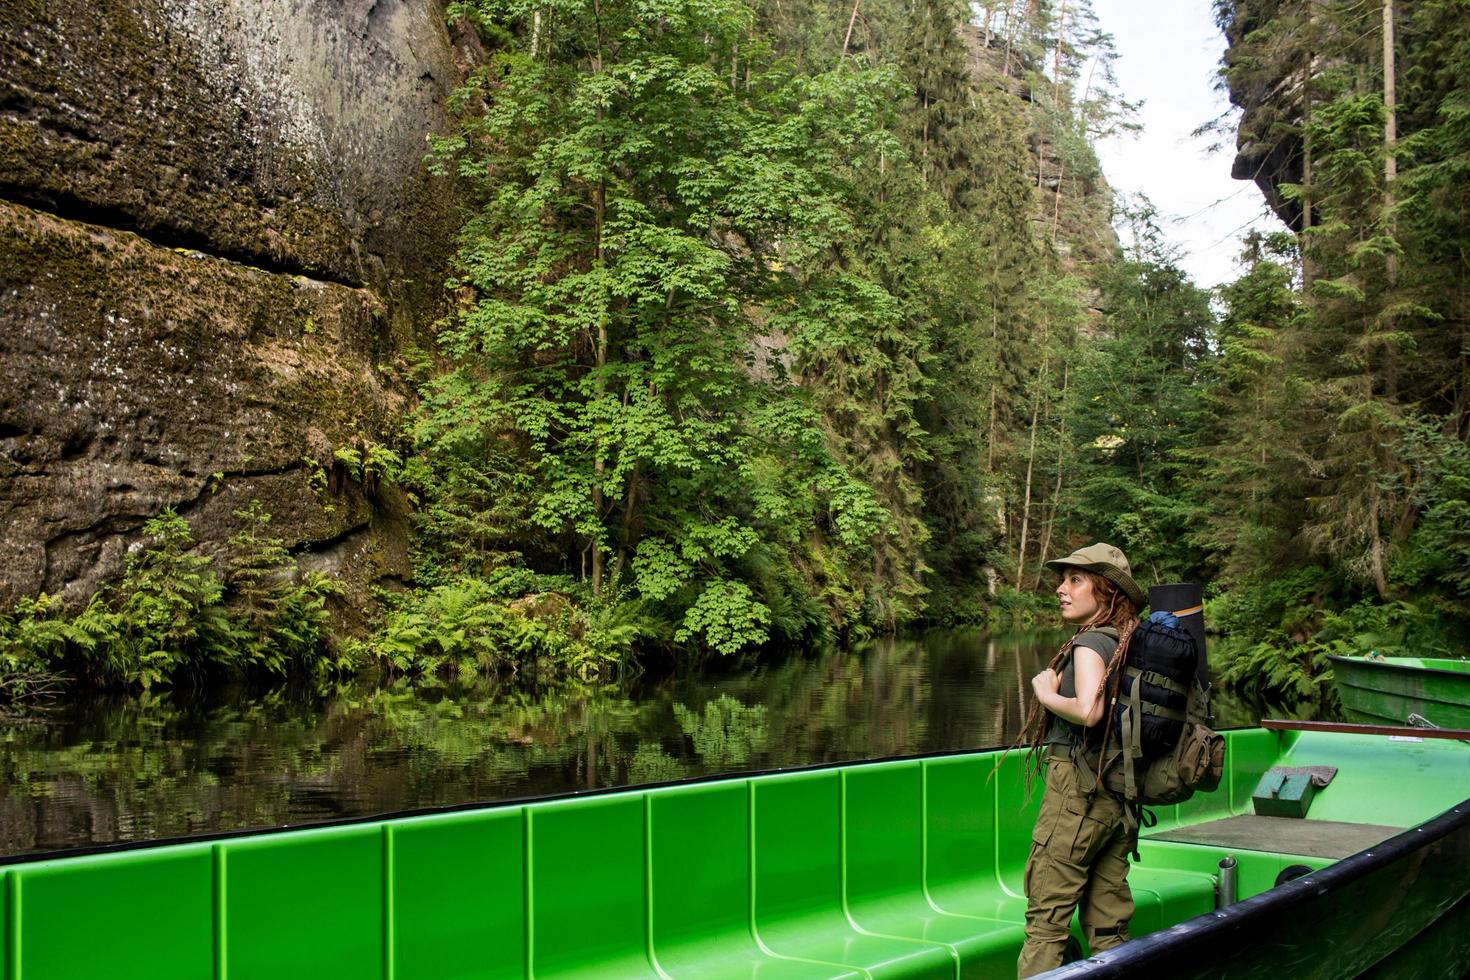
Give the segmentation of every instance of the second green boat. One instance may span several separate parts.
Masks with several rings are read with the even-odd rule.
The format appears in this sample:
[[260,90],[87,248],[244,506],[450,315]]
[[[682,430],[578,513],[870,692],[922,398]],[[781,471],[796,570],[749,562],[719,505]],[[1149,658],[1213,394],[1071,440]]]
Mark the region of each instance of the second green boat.
[[1369,723],[1418,724],[1413,715],[1435,727],[1470,729],[1470,660],[1393,657],[1352,657],[1332,656],[1335,683],[1346,715],[1350,720]]

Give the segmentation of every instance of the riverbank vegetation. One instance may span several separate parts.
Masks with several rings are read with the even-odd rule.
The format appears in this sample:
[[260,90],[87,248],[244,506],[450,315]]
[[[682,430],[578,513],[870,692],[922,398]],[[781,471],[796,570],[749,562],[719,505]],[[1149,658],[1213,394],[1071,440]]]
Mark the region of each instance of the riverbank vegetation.
[[141,687],[197,683],[212,676],[247,676],[324,678],[350,672],[356,661],[333,653],[326,601],[338,591],[332,580],[318,573],[300,572],[280,539],[269,535],[270,516],[255,503],[235,515],[244,528],[228,540],[222,562],[197,552],[187,521],[169,510],[144,525],[145,543],[130,555],[123,578],[94,595],[83,609],[71,615],[57,614],[52,597],[43,595],[0,617],[0,671],[9,678],[6,694],[11,699],[50,695],[68,678],[106,687]]
[[[473,588],[510,568],[571,577],[591,605],[633,602],[656,627],[643,636],[723,656],[759,646],[849,641],[922,621],[1031,620],[1036,604],[1022,587],[991,600],[1015,482],[1054,417],[1051,382],[1088,321],[1089,267],[1110,261],[1109,200],[1087,140],[1122,122],[1127,108],[1111,89],[1109,40],[1079,19],[1053,52],[1044,41],[1055,20],[992,12],[992,28],[970,23],[963,5],[870,3],[845,25],[826,5],[569,3],[539,10],[487,0],[455,6],[496,51],[462,93],[463,130],[437,141],[431,163],[474,187],[483,205],[465,227],[453,285],[459,301],[425,367],[424,398],[413,427],[423,518],[420,607],[446,587]],[[1057,516],[1039,480],[1020,503],[1035,548]]]
[[258,511],[219,568],[190,550],[186,523],[168,513],[153,522],[124,579],[67,619],[44,596],[0,617],[5,670],[147,686],[211,671],[329,674],[375,664],[409,676],[540,671],[595,677],[640,658],[725,657],[776,646],[818,646],[924,624],[1028,625],[1050,617],[1045,557],[1098,537],[1127,549],[1140,579],[1208,582],[1216,675],[1245,696],[1325,707],[1327,654],[1366,651],[1425,654],[1465,650],[1470,627],[1470,341],[1466,328],[1470,21],[1463,0],[1428,0],[1386,17],[1376,4],[1217,2],[1220,25],[1232,39],[1222,77],[1258,102],[1248,137],[1300,165],[1280,188],[1298,228],[1246,241],[1240,278],[1212,293],[1187,279],[1147,200],[1114,201],[1090,146],[1134,120],[1112,79],[1113,48],[1084,1],[1042,2],[677,0],[469,0],[448,6],[487,51],[455,98],[458,127],[434,140],[428,163],[473,199],[449,282],[450,310],[417,360],[419,404],[375,475],[407,488],[416,504],[414,581],[381,597],[381,623],[368,637],[336,641],[326,631],[330,582],[297,572]]

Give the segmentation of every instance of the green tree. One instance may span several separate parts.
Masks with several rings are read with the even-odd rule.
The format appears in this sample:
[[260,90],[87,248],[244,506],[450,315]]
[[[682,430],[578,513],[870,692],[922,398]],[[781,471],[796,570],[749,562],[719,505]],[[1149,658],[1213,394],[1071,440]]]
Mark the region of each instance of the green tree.
[[751,565],[789,545],[792,530],[827,522],[841,548],[864,551],[887,517],[868,486],[844,465],[840,431],[825,439],[814,395],[799,383],[810,366],[843,367],[862,377],[883,369],[869,331],[894,333],[894,303],[884,290],[832,259],[850,230],[854,175],[868,159],[899,151],[879,124],[892,91],[891,75],[847,69],[810,77],[784,75],[748,44],[753,15],[739,2],[703,6],[573,2],[546,8],[487,0],[458,8],[496,29],[517,34],[462,96],[473,106],[461,134],[438,141],[435,157],[478,186],[483,204],[463,231],[457,286],[468,300],[438,338],[453,368],[428,386],[417,434],[431,453],[449,453],[471,476],[499,462],[485,447],[508,443],[522,450],[529,475],[520,501],[529,523],[581,556],[574,568],[596,595],[626,579],[641,596],[682,610],[679,638],[696,637],[725,653],[768,639],[771,597],[757,595]]
[[1068,414],[1084,467],[1075,512],[1090,533],[1116,543],[1134,556],[1149,578],[1197,576],[1204,557],[1189,544],[1198,501],[1192,496],[1194,468],[1189,460],[1204,426],[1201,400],[1210,360],[1214,324],[1207,293],[1188,280],[1164,242],[1152,208],[1146,204],[1127,215],[1133,239],[1126,257],[1099,275],[1103,310],[1100,340],[1085,349],[1076,368]]

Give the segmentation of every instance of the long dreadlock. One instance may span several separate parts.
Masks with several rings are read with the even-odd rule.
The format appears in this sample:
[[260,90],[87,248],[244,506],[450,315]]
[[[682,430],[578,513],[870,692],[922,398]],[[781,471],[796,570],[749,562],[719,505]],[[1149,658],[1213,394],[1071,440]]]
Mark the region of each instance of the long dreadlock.
[[[1120,633],[1117,647],[1106,665],[1105,674],[1096,694],[1106,693],[1104,716],[1103,746],[1111,734],[1112,706],[1117,696],[1129,642],[1138,624],[1138,606],[1115,583],[1099,574],[1079,569],[1090,581],[1101,608],[1096,616],[1081,626],[1059,649],[1048,664],[1048,669],[1058,670],[1081,633],[1103,626],[1111,626]],[[1043,750],[1050,723],[1050,713],[1034,697],[1015,746],[1027,745],[1024,768],[1026,775],[1026,790],[1029,795],[1034,777],[1043,767]],[[1099,764],[1097,778],[1100,783],[1106,752],[1099,753]]]

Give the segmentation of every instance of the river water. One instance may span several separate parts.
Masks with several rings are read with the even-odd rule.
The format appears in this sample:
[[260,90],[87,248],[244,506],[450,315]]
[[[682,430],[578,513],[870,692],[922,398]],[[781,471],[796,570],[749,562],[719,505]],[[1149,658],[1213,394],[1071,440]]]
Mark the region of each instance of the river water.
[[[1020,730],[1028,679],[1054,652],[1066,633],[987,635],[969,630],[931,632],[776,662],[661,676],[647,674],[610,683],[539,686],[494,679],[455,685],[360,680],[320,690],[285,688],[123,696],[78,695],[50,707],[0,716],[0,855],[269,826],[675,779],[707,774],[995,746],[1012,743]],[[1227,705],[1220,726],[1252,723],[1244,708]]]

